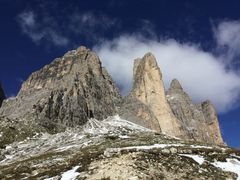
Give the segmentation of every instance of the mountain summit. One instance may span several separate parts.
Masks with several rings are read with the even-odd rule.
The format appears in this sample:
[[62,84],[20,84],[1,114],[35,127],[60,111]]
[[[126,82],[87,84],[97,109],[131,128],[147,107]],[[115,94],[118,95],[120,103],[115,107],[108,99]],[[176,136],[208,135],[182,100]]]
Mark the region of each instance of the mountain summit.
[[117,106],[121,99],[120,95],[111,78],[107,72],[102,66],[97,54],[82,46],[77,49],[66,53],[63,57],[55,59],[51,64],[47,65],[40,70],[34,73],[24,82],[20,91],[14,99],[10,99],[6,101],[0,111],[0,115],[13,119],[15,118],[22,119],[30,119],[34,121],[39,125],[50,131],[57,132],[65,127],[72,127],[86,123],[91,118],[95,118],[99,120],[102,120],[110,116],[117,114]]

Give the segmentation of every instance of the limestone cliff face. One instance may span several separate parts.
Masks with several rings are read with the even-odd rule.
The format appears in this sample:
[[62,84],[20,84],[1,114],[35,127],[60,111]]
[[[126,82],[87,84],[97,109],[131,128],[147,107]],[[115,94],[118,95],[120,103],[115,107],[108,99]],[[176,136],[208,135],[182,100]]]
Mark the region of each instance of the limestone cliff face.
[[[185,139],[189,139],[216,144],[223,144],[223,143],[216,113],[212,104],[208,101],[195,105],[192,101],[188,94],[184,92],[182,87],[176,78],[173,80],[169,89],[165,92],[164,85],[161,72],[158,66],[155,58],[151,53],[147,53],[142,59],[136,59],[134,62],[134,70],[133,68],[134,79],[133,88],[129,95],[124,99],[128,102],[126,108],[133,114],[135,114],[131,107],[135,107],[139,112],[141,110],[149,116],[143,117],[145,116],[138,115],[139,119],[136,119],[136,122],[157,131],[161,131],[167,134],[179,137]],[[135,102],[130,99],[135,99],[142,103],[146,106],[144,110]],[[127,113],[128,119],[130,117]],[[144,125],[148,123],[148,126]]]
[[215,110],[210,101],[203,102],[197,105],[193,104],[191,99],[186,92],[184,92],[182,87],[177,79],[174,79],[171,83],[169,90],[166,92],[166,96],[172,110],[175,116],[181,124],[182,128],[186,133],[186,138],[193,139],[204,142],[212,143],[223,144],[223,142],[220,131],[218,121]]
[[180,137],[184,135],[184,133],[181,129],[181,127],[177,120],[173,114],[169,105],[166,99],[164,86],[161,72],[157,64],[155,57],[151,53],[147,53],[142,59],[136,59],[134,62],[134,81],[133,88],[129,96],[134,97],[146,105],[154,114],[157,119],[161,129],[163,133],[171,135],[179,136]]
[[24,82],[20,91],[16,98],[8,100],[4,103],[0,111],[0,115],[10,118],[33,119],[43,126],[50,129],[55,129],[56,125],[74,127],[74,126],[83,124],[90,118],[95,118],[100,120],[112,115],[116,115],[117,106],[121,100],[121,97],[111,78],[102,66],[98,57],[95,53],[84,47],[81,47],[76,50],[71,51],[65,54],[63,57],[55,59],[51,64],[47,65],[39,71],[35,72]]
[[[203,113],[208,126],[208,133],[207,133],[211,143],[222,144],[224,144],[223,138],[222,137],[216,112],[214,107],[210,101],[201,102],[199,106],[198,104],[198,109],[199,107],[201,111],[202,110]],[[209,142],[208,140],[207,142]]]
[[3,101],[6,97],[2,87],[0,83],[0,108],[1,106]]

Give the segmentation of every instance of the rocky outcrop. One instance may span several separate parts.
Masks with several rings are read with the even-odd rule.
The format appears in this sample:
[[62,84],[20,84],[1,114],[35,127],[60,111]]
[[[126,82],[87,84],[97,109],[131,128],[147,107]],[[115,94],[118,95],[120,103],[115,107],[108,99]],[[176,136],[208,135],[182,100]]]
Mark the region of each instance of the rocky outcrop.
[[133,88],[128,97],[133,97],[137,99],[147,106],[151,112],[152,111],[156,118],[163,133],[180,137],[184,136],[184,132],[180,129],[182,128],[173,114],[166,99],[164,86],[160,69],[157,64],[156,60],[153,54],[148,53],[141,59],[136,59],[134,62],[134,71],[133,69],[134,79]]
[[1,106],[3,101],[6,97],[3,89],[0,83],[0,108]]
[[183,130],[186,132],[187,138],[196,140],[204,142],[221,144],[223,142],[220,131],[218,121],[215,110],[210,101],[203,102],[197,105],[193,104],[191,99],[186,92],[184,92],[182,87],[177,79],[174,79],[171,83],[169,90],[166,92],[166,96],[172,110],[175,116],[180,122]]
[[[124,114],[126,119],[134,119],[131,115],[136,115],[135,122],[151,129],[185,139],[193,139],[199,141],[211,143],[223,144],[223,143],[216,113],[212,104],[208,101],[195,105],[192,101],[188,94],[184,92],[182,87],[178,80],[174,79],[171,83],[169,90],[165,94],[165,90],[161,72],[158,66],[155,58],[151,53],[147,53],[142,59],[136,59],[134,62],[134,70],[133,68],[134,79],[133,88],[128,96],[124,99],[124,112],[130,112]],[[143,105],[138,104],[140,101]]]
[[65,54],[63,57],[55,59],[51,64],[47,65],[39,71],[35,72],[24,82],[20,91],[16,98],[10,99],[4,102],[0,112],[0,115],[12,119],[16,118],[29,120],[32,119],[42,126],[54,132],[59,129],[55,127],[72,127],[84,124],[90,118],[95,118],[100,120],[116,114],[117,107],[121,100],[121,97],[113,81],[106,71],[101,65],[101,63],[97,55],[92,51],[82,46],[76,50],[71,51]]

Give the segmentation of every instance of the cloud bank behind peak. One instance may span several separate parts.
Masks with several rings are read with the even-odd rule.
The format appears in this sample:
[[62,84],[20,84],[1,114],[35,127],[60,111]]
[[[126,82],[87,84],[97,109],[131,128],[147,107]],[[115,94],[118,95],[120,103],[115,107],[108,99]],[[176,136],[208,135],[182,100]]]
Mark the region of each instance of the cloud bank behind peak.
[[206,52],[194,44],[186,44],[180,43],[172,39],[162,41],[154,40],[148,40],[140,36],[128,35],[124,35],[113,40],[104,42],[94,47],[94,49],[98,54],[104,65],[108,70],[120,88],[121,92],[125,95],[130,91],[132,84],[132,76],[133,60],[138,57],[142,57],[146,52],[151,52],[155,55],[163,75],[166,88],[168,88],[172,79],[177,78],[181,83],[186,92],[192,97],[195,102],[198,102],[210,99],[217,108],[218,112],[222,113],[226,112],[235,107],[239,98],[240,88],[240,76],[235,71],[228,69],[227,71],[222,56],[215,56],[210,52]]

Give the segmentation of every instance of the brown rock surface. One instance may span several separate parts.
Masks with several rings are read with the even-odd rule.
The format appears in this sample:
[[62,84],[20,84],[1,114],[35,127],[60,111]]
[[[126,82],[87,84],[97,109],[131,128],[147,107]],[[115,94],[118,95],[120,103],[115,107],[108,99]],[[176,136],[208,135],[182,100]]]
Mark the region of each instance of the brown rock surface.
[[[125,119],[134,119],[134,122],[159,132],[161,131],[167,134],[179,137],[185,139],[193,139],[199,141],[211,143],[223,144],[223,143],[216,113],[212,104],[208,101],[195,105],[192,101],[188,94],[184,92],[182,87],[178,80],[174,79],[171,83],[169,90],[165,92],[164,85],[161,72],[158,66],[155,58],[151,53],[147,53],[142,59],[136,59],[134,62],[134,67],[133,71],[134,77],[134,81],[133,88],[129,95],[124,100],[124,111]],[[130,115],[137,115],[138,118],[134,118]],[[143,105],[140,106],[139,101],[145,106],[143,109]]]
[[111,78],[105,69],[101,67],[101,62],[96,54],[83,46],[75,50],[71,51],[65,54],[63,57],[55,59],[51,64],[47,65],[40,70],[34,73],[24,82],[20,91],[16,98],[5,101],[1,109],[0,114],[1,116],[5,116],[12,119],[17,118],[21,119],[25,118],[29,120],[33,119],[43,126],[55,132],[56,126],[67,126],[72,127],[84,124],[88,118],[95,118],[100,120],[116,114],[117,106],[121,99],[121,97]]
[[172,110],[177,119],[180,121],[182,128],[187,134],[186,138],[193,139],[204,142],[212,143],[223,144],[223,142],[220,131],[218,121],[215,110],[210,101],[203,102],[198,105],[193,104],[191,99],[186,92],[184,92],[182,87],[177,79],[174,79],[171,83],[169,90],[166,92],[167,96],[166,96]]
[[157,119],[161,128],[162,132],[171,135],[182,137],[184,132],[181,131],[180,125],[175,117],[172,112],[166,99],[163,81],[161,72],[157,64],[155,57],[151,53],[147,53],[142,59],[136,59],[134,62],[134,81],[133,88],[129,96],[134,97],[146,105],[153,112]]

